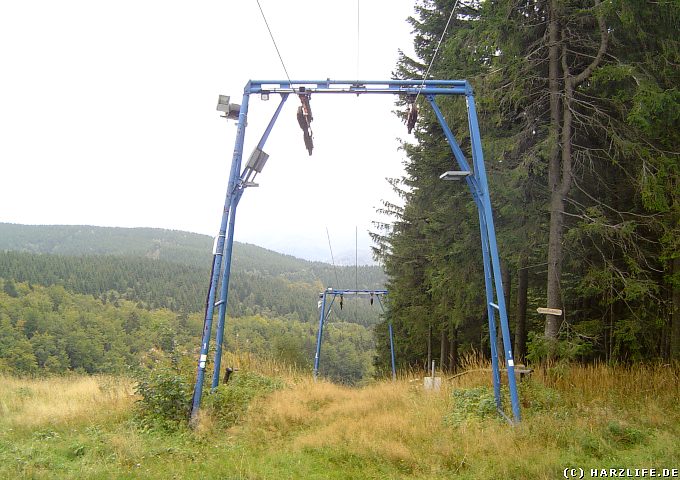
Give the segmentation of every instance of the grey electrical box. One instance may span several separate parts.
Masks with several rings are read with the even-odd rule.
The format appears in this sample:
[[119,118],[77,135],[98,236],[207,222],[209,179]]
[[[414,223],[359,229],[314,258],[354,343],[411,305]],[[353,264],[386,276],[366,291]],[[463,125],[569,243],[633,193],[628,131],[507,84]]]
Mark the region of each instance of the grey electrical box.
[[256,147],[253,151],[249,159],[246,167],[251,169],[260,174],[269,157],[264,151]]

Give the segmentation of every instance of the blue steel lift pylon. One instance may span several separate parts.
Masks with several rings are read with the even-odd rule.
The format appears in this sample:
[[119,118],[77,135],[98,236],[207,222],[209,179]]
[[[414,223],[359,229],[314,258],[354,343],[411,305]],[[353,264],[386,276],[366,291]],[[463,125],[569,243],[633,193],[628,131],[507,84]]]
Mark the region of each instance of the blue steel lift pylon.
[[[413,98],[422,95],[431,106],[442,128],[460,170],[442,173],[442,180],[464,178],[478,207],[492,362],[492,378],[497,409],[505,417],[501,400],[500,373],[496,343],[496,311],[500,321],[513,421],[520,422],[520,409],[516,383],[510,334],[501,278],[500,263],[473,91],[467,80],[427,80],[337,81],[328,79],[295,81],[279,80],[251,80],[245,85],[241,106],[220,101],[218,108],[226,113],[227,118],[239,119],[222,219],[213,254],[213,263],[205,311],[204,326],[192,404],[191,420],[196,421],[201,399],[215,307],[219,307],[212,389],[218,387],[225,316],[227,305],[236,210],[245,188],[256,186],[254,179],[261,171],[268,157],[263,148],[289,94],[320,94],[390,94]],[[268,95],[279,94],[281,100],[265,131],[242,171],[241,167],[250,94]],[[457,142],[435,100],[438,95],[462,96],[466,97],[472,157],[472,168]],[[221,286],[219,300],[215,300],[218,282]]]
[[[337,296],[341,296],[341,303],[344,296],[363,296],[371,298],[377,298],[379,305],[384,313],[384,308],[381,298],[387,295],[387,290],[350,290],[336,289],[329,287],[318,295],[321,300],[319,302],[319,325],[317,335],[317,341],[314,360],[313,377],[315,381],[318,377],[321,348],[325,323],[329,316],[333,305]],[[396,381],[396,371],[392,325],[390,322],[389,327],[389,333],[391,360],[392,379]],[[331,301],[326,308],[327,297],[331,297]]]

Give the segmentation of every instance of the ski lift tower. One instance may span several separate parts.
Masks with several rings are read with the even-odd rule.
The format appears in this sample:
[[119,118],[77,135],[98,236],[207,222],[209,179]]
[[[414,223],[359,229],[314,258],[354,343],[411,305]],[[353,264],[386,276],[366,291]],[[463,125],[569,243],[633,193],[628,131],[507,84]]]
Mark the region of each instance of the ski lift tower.
[[[200,406],[215,307],[218,309],[218,322],[215,339],[216,346],[213,369],[212,388],[218,387],[219,379],[225,316],[227,304],[236,211],[244,191],[257,185],[254,181],[265,165],[268,156],[263,149],[283,107],[290,95],[297,95],[301,103],[298,109],[298,122],[304,133],[305,146],[311,156],[312,150],[311,124],[312,118],[309,100],[312,95],[356,95],[377,94],[397,95],[411,102],[407,126],[412,129],[417,119],[417,108],[414,101],[421,94],[430,106],[441,126],[452,152],[454,168],[441,174],[441,180],[465,180],[477,207],[481,234],[481,242],[492,365],[492,378],[497,409],[505,417],[501,399],[499,359],[496,340],[496,317],[500,322],[513,420],[518,423],[521,418],[505,299],[503,293],[499,255],[473,91],[467,80],[422,80],[348,81],[328,80],[252,80],[246,83],[240,104],[231,103],[229,97],[220,96],[217,108],[229,119],[237,120],[238,124],[222,219],[213,250],[213,262],[205,310],[204,325],[191,410],[192,421],[196,420]],[[250,95],[260,95],[263,99],[279,95],[280,102],[261,138],[242,171],[242,159]],[[436,101],[436,96],[465,96],[467,107],[471,159],[467,158],[457,142]]]

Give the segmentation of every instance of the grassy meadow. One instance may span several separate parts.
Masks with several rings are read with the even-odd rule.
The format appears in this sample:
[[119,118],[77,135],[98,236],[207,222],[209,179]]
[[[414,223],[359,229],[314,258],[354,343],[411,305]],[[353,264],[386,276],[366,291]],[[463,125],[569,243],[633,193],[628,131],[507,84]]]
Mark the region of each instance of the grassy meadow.
[[467,374],[445,379],[441,392],[424,392],[421,379],[412,375],[396,381],[378,381],[359,388],[348,388],[321,381],[315,383],[304,375],[270,365],[261,374],[280,377],[280,387],[251,401],[236,425],[227,429],[220,421],[220,412],[205,407],[197,429],[167,432],[141,427],[135,419],[134,383],[129,379],[113,377],[59,377],[44,379],[0,378],[0,478],[71,479],[394,479],[548,479],[561,478],[565,467],[589,468],[680,468],[680,397],[678,370],[667,366],[608,367],[604,366],[575,366],[537,371],[521,384],[523,423],[513,427],[494,414],[489,375],[482,367],[473,369]]

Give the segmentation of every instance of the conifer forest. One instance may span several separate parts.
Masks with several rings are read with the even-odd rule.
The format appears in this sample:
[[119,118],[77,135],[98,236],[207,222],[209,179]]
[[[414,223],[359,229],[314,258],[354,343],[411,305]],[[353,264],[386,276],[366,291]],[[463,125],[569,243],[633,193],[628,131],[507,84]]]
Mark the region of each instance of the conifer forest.
[[[677,2],[599,1],[562,2],[557,0],[520,2],[502,0],[485,2],[424,1],[411,19],[417,57],[401,56],[394,72],[397,78],[422,78],[452,10],[456,8],[428,78],[466,78],[473,84],[479,114],[502,265],[504,286],[516,358],[537,362],[550,359],[618,363],[680,359],[680,45],[678,41],[680,10]],[[405,176],[389,180],[404,204],[385,203],[383,209],[394,221],[377,224],[375,254],[385,267],[391,299],[388,321],[392,321],[397,338],[410,340],[398,343],[397,357],[402,364],[423,364],[432,357],[454,370],[464,350],[489,351],[482,266],[474,204],[466,188],[438,180],[453,162],[440,126],[429,108],[422,108],[415,130],[416,142],[402,144],[408,156]],[[465,105],[461,99],[441,100],[443,112],[463,149],[469,141]],[[379,326],[379,355],[387,360],[386,323]],[[563,316],[537,314],[538,307],[561,309]]]

